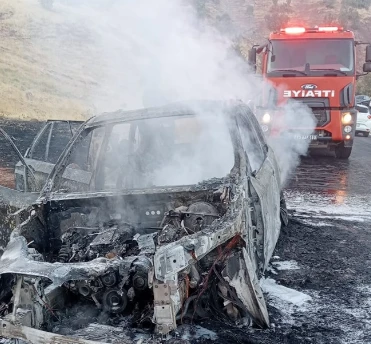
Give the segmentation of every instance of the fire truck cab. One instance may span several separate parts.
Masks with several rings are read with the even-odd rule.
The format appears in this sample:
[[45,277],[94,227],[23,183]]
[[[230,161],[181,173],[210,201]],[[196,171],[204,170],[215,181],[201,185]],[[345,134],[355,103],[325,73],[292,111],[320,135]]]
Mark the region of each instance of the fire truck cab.
[[[357,77],[371,72],[371,47],[369,43],[363,43],[355,41],[354,33],[339,27],[288,27],[275,32],[271,33],[266,44],[259,46],[255,46],[250,50],[249,62],[256,71],[257,59],[257,54],[262,54],[261,69],[262,76],[268,83],[260,103],[256,105],[256,114],[267,135],[277,135],[286,130],[295,131],[295,139],[311,140],[309,148],[323,148],[335,151],[335,157],[342,159],[348,159],[351,154],[355,132],[357,111],[355,109],[355,90]],[[301,135],[301,128],[289,128],[278,120],[283,111],[282,107],[290,99],[299,101],[307,105],[313,113],[317,123],[315,130],[312,135]],[[356,74],[356,46],[360,44],[367,44],[365,62],[363,66],[363,74]]]

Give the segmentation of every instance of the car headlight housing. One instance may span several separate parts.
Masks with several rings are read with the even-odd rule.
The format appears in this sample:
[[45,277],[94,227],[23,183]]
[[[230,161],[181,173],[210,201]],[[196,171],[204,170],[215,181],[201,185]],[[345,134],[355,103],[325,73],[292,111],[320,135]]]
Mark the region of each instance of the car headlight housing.
[[262,123],[266,124],[270,123],[271,119],[271,117],[269,113],[265,113],[262,117]]
[[344,113],[343,114],[342,119],[342,123],[344,124],[348,124],[352,122],[352,115],[348,112]]

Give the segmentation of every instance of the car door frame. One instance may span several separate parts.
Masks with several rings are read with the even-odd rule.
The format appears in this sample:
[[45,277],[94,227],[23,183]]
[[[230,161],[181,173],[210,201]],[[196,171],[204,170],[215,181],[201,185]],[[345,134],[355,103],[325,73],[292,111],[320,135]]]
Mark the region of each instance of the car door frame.
[[[0,186],[0,197],[2,205],[9,212],[16,211],[29,206],[36,201],[40,194],[40,191],[36,192],[24,191],[17,190],[16,188],[14,189],[1,185]],[[0,127],[0,135],[2,135],[11,146],[14,151],[15,151],[24,167],[25,171],[27,169],[30,175],[34,175],[32,169],[29,167],[20,151],[11,138],[4,129]]]
[[[25,160],[30,167],[35,166],[34,171],[44,174],[44,178],[41,179],[42,184],[45,183],[48,176],[52,171],[56,163],[49,162],[48,159],[50,151],[50,147],[52,139],[53,132],[56,123],[65,123],[69,124],[70,129],[71,133],[71,139],[74,133],[70,123],[78,123],[81,125],[84,121],[57,120],[56,120],[48,120],[40,130],[34,139],[30,146],[26,151],[25,156]],[[47,141],[45,148],[43,160],[37,159],[33,157],[36,147],[39,143],[41,138],[47,131],[49,131]],[[25,188],[29,187],[27,178],[25,174],[23,174],[23,181]],[[39,185],[41,190],[43,185]],[[43,179],[45,179],[43,183]]]
[[[22,192],[27,192],[29,189],[29,182],[27,176],[22,159],[20,159],[21,161],[17,163],[15,167],[15,171],[16,189]],[[39,131],[33,140],[31,144],[27,149],[25,153],[23,158],[25,163],[29,166],[31,167],[33,165],[29,163],[33,160],[30,156],[31,152],[39,141],[42,136],[49,127],[49,131],[50,129],[50,123],[48,120]],[[18,176],[22,179],[23,189],[22,191],[17,181],[18,181]]]
[[[245,125],[247,127],[239,132],[247,131],[252,134],[256,139],[264,155],[264,159],[260,167],[256,170],[251,172],[249,182],[257,194],[259,199],[262,214],[263,230],[263,240],[264,244],[263,253],[264,260],[263,265],[263,271],[267,268],[269,261],[272,256],[279,236],[281,224],[280,219],[280,177],[277,164],[276,164],[273,151],[267,144],[258,122],[251,110],[251,113],[240,113],[237,117],[237,126]],[[248,159],[249,155],[245,147],[243,147]]]

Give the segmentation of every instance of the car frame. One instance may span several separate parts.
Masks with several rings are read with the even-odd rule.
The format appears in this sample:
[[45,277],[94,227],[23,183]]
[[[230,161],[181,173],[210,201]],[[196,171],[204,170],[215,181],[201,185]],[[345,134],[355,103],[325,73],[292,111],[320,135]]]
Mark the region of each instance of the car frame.
[[355,134],[357,135],[362,134],[362,136],[367,137],[369,136],[370,132],[370,130],[365,124],[361,123],[357,123],[356,128]]
[[[25,164],[31,169],[38,186],[35,191],[41,191],[47,177],[50,173],[59,157],[60,154],[73,136],[75,132],[84,121],[74,120],[47,120],[41,128],[30,145],[27,149],[24,155],[16,166],[15,171],[16,190],[23,191],[32,190],[33,186],[26,172]],[[68,129],[58,133],[58,126],[63,125],[68,126]],[[41,158],[39,147],[41,144],[43,156]],[[47,142],[41,142],[45,136]],[[63,138],[65,142],[60,142],[61,138]],[[57,148],[56,146],[55,141],[57,141]]]
[[356,105],[362,105],[367,106],[370,110],[371,108],[371,98],[369,96],[365,95],[358,95],[355,97],[355,101]]
[[[5,139],[3,149],[13,150],[18,158],[18,162],[14,161],[14,171],[8,173],[13,173],[14,182],[14,186],[0,184],[0,256],[9,238],[10,233],[22,219],[20,210],[30,205],[37,200],[48,176],[52,170],[60,154],[70,140],[74,133],[84,121],[56,120],[48,120],[42,124],[40,128],[24,155],[14,142],[12,137],[8,135],[4,128],[0,127],[0,136]],[[64,126],[68,130],[60,130]],[[28,135],[23,130],[22,135]]]
[[362,134],[362,136],[367,137],[369,136],[371,129],[371,115],[368,106],[360,104],[356,104],[355,109],[356,107],[357,113],[357,118],[356,129],[355,134],[357,135]]
[[[140,273],[151,296],[154,330],[157,335],[167,335],[176,329],[191,301],[195,308],[201,296],[224,299],[233,314],[237,309],[239,316],[247,317],[257,326],[263,328],[269,326],[269,316],[259,281],[265,272],[279,236],[281,225],[287,223],[288,217],[281,186],[280,172],[273,150],[268,146],[259,124],[250,108],[242,102],[199,101],[178,103],[155,108],[107,113],[88,120],[81,126],[62,153],[47,180],[39,198],[29,207],[22,210],[22,221],[12,233],[8,244],[0,260],[0,272],[2,288],[12,294],[8,302],[11,306],[11,311],[0,318],[0,336],[26,340],[32,343],[77,343],[77,338],[41,330],[50,317],[50,307],[64,309],[66,284],[90,286],[98,281],[103,289],[103,300],[96,301],[105,310],[105,298],[114,294],[113,301],[127,296],[128,291],[123,280],[138,292],[134,277]],[[103,142],[108,137],[111,127],[121,123],[132,123],[167,117],[172,120],[188,116],[195,117],[214,112],[222,113],[233,146],[234,164],[228,175],[222,178],[213,178],[194,185],[181,185],[134,189],[63,192],[55,192],[66,178],[71,182],[85,183],[86,171],[68,171],[68,164],[76,146],[98,128],[104,128]],[[106,256],[82,262],[71,262],[71,250],[66,262],[56,261],[51,258],[56,251],[56,239],[60,242],[62,227],[72,225],[69,221],[85,221],[86,215],[96,210],[106,215],[113,210],[123,216],[134,210],[146,230],[155,223],[160,223],[160,232],[143,234],[132,222],[139,251],[135,256]],[[184,221],[195,216],[196,224],[203,223],[191,234],[183,234],[158,244],[162,234],[167,238],[169,225],[178,219]],[[102,278],[113,273],[120,278],[113,287]],[[102,165],[99,159],[105,156],[104,150],[95,158],[96,173]],[[257,168],[253,170],[251,159],[261,158]],[[79,336],[78,343],[103,343],[84,339]],[[215,288],[216,295],[207,289],[210,276],[214,278],[208,287]],[[182,205],[165,211],[174,202]],[[81,233],[82,228],[76,227],[74,233]],[[227,303],[232,294],[234,301]],[[82,296],[82,290],[78,289],[78,295]],[[103,233],[111,227],[105,227]]]

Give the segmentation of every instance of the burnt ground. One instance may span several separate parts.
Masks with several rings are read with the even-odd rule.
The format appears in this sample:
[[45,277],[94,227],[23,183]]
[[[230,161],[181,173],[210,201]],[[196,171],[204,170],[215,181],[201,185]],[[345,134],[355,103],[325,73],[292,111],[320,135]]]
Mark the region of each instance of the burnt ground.
[[297,270],[280,271],[276,274],[268,273],[278,284],[303,292],[314,299],[303,309],[292,309],[288,311],[284,302],[277,302],[268,295],[269,310],[273,327],[267,330],[257,330],[233,329],[218,331],[219,341],[225,343],[283,343],[287,344],[306,343],[371,343],[371,318],[369,312],[371,304],[371,273],[369,268],[371,255],[371,237],[369,225],[362,223],[348,223],[344,221],[332,221],[333,226],[328,227],[304,224],[302,219],[294,217],[287,229],[283,231],[275,253],[283,260],[295,260],[301,268]]
[[291,344],[304,343],[327,344],[361,344],[371,343],[371,195],[371,138],[356,138],[355,147],[349,161],[339,161],[330,156],[316,156],[303,158],[300,165],[285,191],[291,214],[290,224],[282,232],[276,248],[274,262],[285,261],[295,261],[299,269],[278,270],[273,267],[266,276],[275,280],[277,284],[308,294],[312,299],[299,307],[271,293],[267,294],[272,327],[267,330],[228,329],[210,324],[204,326],[215,329],[221,343],[274,343]]
[[[203,323],[202,326],[216,332],[218,338],[213,342],[224,343],[245,343],[290,344],[305,343],[326,344],[371,343],[371,227],[371,198],[370,194],[371,172],[371,138],[356,138],[354,151],[349,161],[339,161],[330,156],[318,156],[303,158],[301,163],[285,191],[291,218],[289,225],[282,231],[276,250],[273,262],[292,262],[297,265],[296,269],[279,270],[273,265],[265,277],[278,288],[283,286],[302,293],[312,300],[300,303],[294,296],[281,296],[268,288],[267,299],[272,325],[270,329],[262,330],[230,327],[216,322]],[[31,134],[18,136],[20,125],[34,133],[39,127],[40,123],[34,123],[26,128],[23,123],[17,126],[8,124],[7,129],[18,141],[23,153],[32,140]],[[10,153],[5,149],[0,149],[0,157]],[[199,339],[193,342],[202,343],[212,342],[204,339]]]

